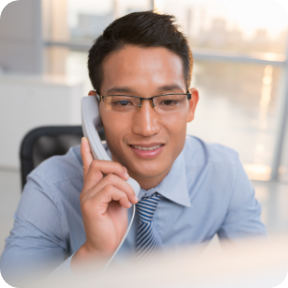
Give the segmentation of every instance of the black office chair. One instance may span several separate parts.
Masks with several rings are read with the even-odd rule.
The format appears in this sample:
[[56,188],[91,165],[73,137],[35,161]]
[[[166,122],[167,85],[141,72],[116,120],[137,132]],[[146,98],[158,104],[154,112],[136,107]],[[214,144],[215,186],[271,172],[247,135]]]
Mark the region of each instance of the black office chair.
[[[82,127],[80,126],[48,126],[46,127],[42,127],[36,128],[27,133],[25,137],[23,138],[20,149],[21,175],[22,191],[26,181],[27,175],[36,167],[43,161],[48,158],[55,155],[62,155],[66,153],[70,147],[75,145],[79,145],[83,136]],[[102,141],[106,140],[105,139],[104,129],[99,131],[99,135]]]

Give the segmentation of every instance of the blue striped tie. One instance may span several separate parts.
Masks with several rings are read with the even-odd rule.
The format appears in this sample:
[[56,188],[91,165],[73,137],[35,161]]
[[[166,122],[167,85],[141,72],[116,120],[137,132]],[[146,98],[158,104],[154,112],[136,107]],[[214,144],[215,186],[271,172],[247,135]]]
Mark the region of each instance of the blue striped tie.
[[136,210],[138,214],[139,222],[136,239],[136,253],[137,257],[151,256],[160,251],[163,246],[162,241],[158,232],[155,228],[153,224],[153,217],[159,201],[162,196],[156,192],[151,197],[144,198],[136,204]]

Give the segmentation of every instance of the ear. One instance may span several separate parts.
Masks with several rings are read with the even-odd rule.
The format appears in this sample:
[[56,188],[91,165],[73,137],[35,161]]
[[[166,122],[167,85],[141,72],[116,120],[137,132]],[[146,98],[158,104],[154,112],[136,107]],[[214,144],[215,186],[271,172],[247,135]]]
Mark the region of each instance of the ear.
[[96,96],[96,91],[92,90],[87,94],[90,96]]
[[191,122],[194,118],[196,108],[199,98],[199,94],[197,89],[196,88],[192,88],[189,90],[191,94],[191,99],[189,101],[189,111],[187,119],[187,122]]

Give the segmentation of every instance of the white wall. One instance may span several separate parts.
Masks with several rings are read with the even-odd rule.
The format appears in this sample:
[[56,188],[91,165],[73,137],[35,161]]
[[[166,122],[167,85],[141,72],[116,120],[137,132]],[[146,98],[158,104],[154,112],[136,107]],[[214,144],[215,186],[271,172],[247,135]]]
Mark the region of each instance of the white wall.
[[83,94],[83,82],[79,79],[72,79],[49,76],[17,76],[7,75],[5,76],[0,76],[0,168],[5,169],[19,169],[19,150],[21,141],[26,133],[33,128],[45,125],[81,125],[81,119],[80,101]]

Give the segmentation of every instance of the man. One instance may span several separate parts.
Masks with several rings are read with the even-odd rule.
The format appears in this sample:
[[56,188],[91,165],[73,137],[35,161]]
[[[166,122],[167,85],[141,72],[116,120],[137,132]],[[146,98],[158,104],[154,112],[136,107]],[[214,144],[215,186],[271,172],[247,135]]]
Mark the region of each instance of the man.
[[[232,239],[265,235],[265,228],[260,219],[261,207],[254,198],[254,191],[235,152],[218,144],[207,144],[195,137],[186,137],[186,124],[194,119],[198,98],[198,91],[190,86],[192,71],[192,55],[186,39],[173,22],[173,17],[149,12],[137,12],[125,16],[113,22],[96,41],[89,53],[88,65],[90,78],[95,91],[90,91],[89,96],[99,99],[99,110],[105,131],[108,152],[114,161],[93,160],[87,139],[83,138],[81,147],[74,147],[64,156],[53,157],[43,163],[29,175],[15,218],[15,223],[1,259],[1,269],[4,279],[12,285],[29,276],[56,269],[76,272],[79,266],[92,260],[111,257],[124,235],[132,213],[131,204],[138,204],[139,210],[130,232],[119,252],[119,257],[128,253],[159,250],[208,241],[217,233],[221,239]],[[147,199],[155,204],[153,209],[149,206],[152,220],[147,225],[149,232],[143,232],[141,203],[147,203]],[[142,187],[138,201],[132,189],[126,182],[129,176],[135,179]]]

